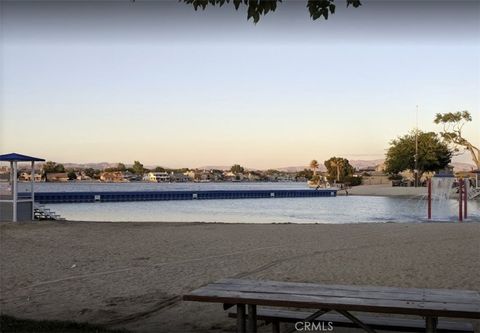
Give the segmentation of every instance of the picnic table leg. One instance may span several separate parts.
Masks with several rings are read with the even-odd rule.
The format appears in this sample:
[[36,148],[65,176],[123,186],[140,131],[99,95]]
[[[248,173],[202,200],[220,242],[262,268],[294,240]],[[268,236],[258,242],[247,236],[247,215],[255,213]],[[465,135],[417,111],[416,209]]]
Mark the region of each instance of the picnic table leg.
[[438,318],[436,317],[426,317],[426,333],[435,333],[437,332],[437,328]]
[[237,304],[237,333],[246,333],[246,321],[245,308],[245,304]]
[[253,305],[249,304],[248,307],[248,316],[247,327],[248,333],[257,333],[257,316],[256,305]]
[[356,324],[364,330],[369,333],[376,333],[376,331],[365,324],[360,320],[349,312],[344,310],[336,310],[337,312],[341,314],[345,317],[349,319],[354,323]]
[[271,324],[272,324],[272,333],[280,333],[280,322],[278,320],[274,320]]

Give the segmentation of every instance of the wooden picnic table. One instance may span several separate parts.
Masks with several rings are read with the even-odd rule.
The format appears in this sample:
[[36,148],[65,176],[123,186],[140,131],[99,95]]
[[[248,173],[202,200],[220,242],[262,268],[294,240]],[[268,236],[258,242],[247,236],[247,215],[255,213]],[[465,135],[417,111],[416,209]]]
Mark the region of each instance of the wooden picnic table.
[[[440,289],[425,289],[340,285],[333,285],[268,281],[237,279],[223,279],[193,291],[182,298],[187,301],[223,303],[225,309],[237,305],[237,331],[242,333],[247,331],[252,333],[257,331],[257,306],[264,306],[280,308],[291,308],[316,309],[305,321],[313,321],[323,314],[332,311],[337,312],[350,320],[369,333],[376,332],[350,311],[381,313],[400,315],[416,315],[425,317],[425,328],[428,333],[435,333],[439,317],[480,319],[480,293],[476,291]],[[248,317],[245,309],[248,308]]]

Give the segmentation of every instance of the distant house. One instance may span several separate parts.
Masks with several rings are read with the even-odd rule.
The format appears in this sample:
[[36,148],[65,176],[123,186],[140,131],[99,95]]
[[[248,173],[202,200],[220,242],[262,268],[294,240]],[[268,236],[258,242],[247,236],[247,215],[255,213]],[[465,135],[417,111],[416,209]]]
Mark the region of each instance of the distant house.
[[190,181],[190,178],[187,176],[181,173],[177,173],[171,172],[170,177],[170,181],[173,182],[186,182]]
[[149,172],[147,176],[148,181],[153,182],[169,182],[170,180],[170,174],[166,172]]
[[247,176],[248,180],[251,181],[257,181],[261,180],[262,176],[257,173],[251,172],[249,172]]
[[388,175],[384,171],[385,167],[385,163],[382,163],[375,166],[368,166],[360,169],[352,176],[357,177],[362,177],[362,185],[374,185],[391,184],[391,180],[390,180]]
[[20,172],[19,176],[19,180],[29,180],[30,177],[28,172]]
[[390,180],[388,175],[387,175],[382,172],[377,171],[373,171],[373,172],[364,173],[362,176],[362,184],[365,185],[376,185],[387,184],[391,184],[391,180]]
[[278,175],[277,180],[277,181],[284,182],[288,182],[295,181],[295,174],[285,173]]
[[[31,181],[31,172],[21,172],[20,175],[20,179],[23,180],[27,181]],[[35,173],[34,176],[34,181],[36,182],[40,182],[42,179],[42,175],[38,173]]]
[[198,173],[197,181],[205,182],[209,182],[214,180],[214,174],[209,171],[204,170]]
[[86,180],[92,180],[92,178],[86,175],[84,171],[83,170],[77,173],[76,181],[77,180],[81,181]]
[[197,172],[193,170],[189,170],[189,171],[184,172],[184,175],[188,177],[192,181],[196,179],[196,176]]
[[[366,172],[368,173],[377,171],[377,167],[373,166],[368,166],[366,167],[360,168],[359,167],[358,172],[363,173],[361,172]],[[380,169],[379,171],[381,171]]]
[[216,170],[202,170],[194,169],[196,170],[191,170],[184,172],[184,176],[188,177],[190,181],[200,182],[204,182],[219,181],[223,180],[223,176],[222,171]]
[[47,173],[46,176],[46,180],[49,182],[66,182],[70,179],[68,179],[68,174],[65,172],[61,173]]
[[129,171],[125,171],[124,173],[123,171],[124,179],[127,181],[138,181],[142,180],[142,176],[135,174]]
[[129,181],[125,179],[124,174],[120,171],[115,171],[113,172],[105,172],[101,173],[100,178],[101,181],[108,182],[125,182]]
[[224,180],[223,176],[223,172],[219,170],[210,170],[211,177],[210,175],[210,177],[212,181],[222,181]]
[[224,180],[229,181],[243,181],[245,177],[246,176],[242,173],[235,173],[230,171],[226,171],[223,175]]
[[184,176],[188,177],[190,181],[194,181],[196,182],[203,181],[207,181],[207,176],[203,173],[206,171],[194,170],[189,170],[184,173]]

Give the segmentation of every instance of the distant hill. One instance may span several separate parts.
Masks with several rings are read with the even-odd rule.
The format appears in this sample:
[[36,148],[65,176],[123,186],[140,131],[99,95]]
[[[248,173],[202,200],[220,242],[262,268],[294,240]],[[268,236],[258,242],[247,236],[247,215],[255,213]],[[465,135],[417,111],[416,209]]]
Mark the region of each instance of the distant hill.
[[[300,166],[291,166],[276,168],[272,168],[283,172],[297,172],[302,171],[305,169],[309,169],[309,166],[307,165],[304,165]],[[324,165],[322,164],[320,164],[319,169],[319,171],[326,171],[326,169]]]
[[65,168],[90,168],[102,170],[106,168],[116,167],[119,163],[100,162],[98,163],[61,163],[63,164]]
[[[350,164],[357,169],[364,169],[370,167],[375,167],[379,165],[384,163],[384,159],[376,159],[372,160],[349,160]],[[454,167],[454,171],[468,171],[476,169],[473,164],[458,162],[454,162],[450,164]],[[302,166],[290,166],[278,168],[276,169],[285,172],[296,172],[301,171],[305,169],[309,169],[309,165],[304,165]],[[318,171],[326,171],[325,166],[321,163]]]
[[375,159],[373,160],[349,160],[350,163],[354,168],[359,169],[364,169],[370,167],[375,167],[385,162],[384,161],[383,159]]
[[218,165],[212,165],[208,166],[209,165],[205,166],[201,166],[196,168],[196,169],[201,170],[209,170],[213,169],[220,170],[230,170],[231,166],[222,165],[224,166]]
[[[116,167],[119,163],[102,162],[97,163],[62,163],[65,168],[90,168],[102,170],[106,168]],[[349,160],[350,164],[357,169],[364,169],[370,167],[375,167],[385,162],[383,159],[375,159],[373,160]],[[455,171],[469,171],[475,169],[474,164],[459,162],[454,162],[450,164],[453,165]],[[310,167],[307,165],[291,166],[272,168],[270,168],[285,172],[299,172]],[[222,170],[230,170],[231,166],[223,165],[207,165],[198,167],[196,168],[200,170],[209,170],[213,169]],[[320,163],[319,171],[327,171],[323,163]],[[256,171],[260,169],[244,167],[248,171]],[[147,165],[144,167],[152,169],[156,167],[155,166]],[[125,164],[127,168],[133,165],[131,164]]]
[[[380,164],[385,160],[381,159],[377,159],[375,160],[349,160],[350,163],[354,168],[359,169],[363,169],[369,167],[374,167]],[[309,169],[309,165],[303,165],[301,166],[290,166],[278,168],[276,169],[278,170],[286,172],[296,172],[301,171],[305,169]],[[319,171],[326,171],[326,168],[323,163],[320,163]]]

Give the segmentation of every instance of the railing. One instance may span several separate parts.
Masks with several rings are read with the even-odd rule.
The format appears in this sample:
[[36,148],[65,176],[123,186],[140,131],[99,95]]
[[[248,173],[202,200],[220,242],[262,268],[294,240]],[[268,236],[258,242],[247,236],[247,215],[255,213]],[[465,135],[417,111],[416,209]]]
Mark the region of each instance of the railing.
[[154,201],[177,200],[201,200],[224,199],[249,199],[272,198],[288,198],[311,197],[336,197],[337,189],[322,189],[316,190],[308,189],[306,190],[220,190],[198,191],[148,191],[136,192],[132,191],[122,192],[39,192],[35,194],[35,201],[41,203],[67,203],[110,202],[135,201]]
[[65,218],[63,218],[59,215],[44,206],[39,204],[35,204],[34,207],[34,218],[37,220],[65,220]]

